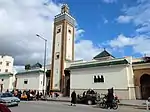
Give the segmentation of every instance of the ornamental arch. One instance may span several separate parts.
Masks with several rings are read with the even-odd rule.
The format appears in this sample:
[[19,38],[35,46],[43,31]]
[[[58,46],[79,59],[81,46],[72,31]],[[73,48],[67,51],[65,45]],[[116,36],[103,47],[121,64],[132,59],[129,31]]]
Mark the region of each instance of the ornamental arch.
[[139,99],[147,99],[150,95],[150,68],[140,68],[142,69],[138,68],[140,69],[134,69],[134,82],[135,86],[136,98]]

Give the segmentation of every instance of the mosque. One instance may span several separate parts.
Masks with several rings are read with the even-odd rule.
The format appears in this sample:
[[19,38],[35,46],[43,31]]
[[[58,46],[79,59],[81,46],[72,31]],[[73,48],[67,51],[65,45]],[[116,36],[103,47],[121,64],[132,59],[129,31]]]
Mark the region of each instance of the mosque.
[[71,15],[69,11],[69,7],[65,4],[61,7],[61,13],[55,16],[54,21],[53,39],[52,52],[52,56],[51,65],[46,75],[49,80],[47,80],[47,91],[56,91],[61,93],[65,96],[70,96],[71,91],[75,90],[77,94],[83,93],[86,89],[92,88],[99,93],[106,93],[109,88],[113,87],[115,92],[119,98],[124,99],[147,99],[150,94],[150,57],[145,56],[140,58],[134,58],[130,56],[128,57],[116,58],[105,49],[100,53],[94,57],[91,61],[74,60],[74,49],[75,27],[75,19]]
[[93,58],[93,60],[89,61],[74,61],[74,42],[75,24],[75,20],[71,15],[69,11],[69,8],[66,4],[62,6],[61,13],[55,16],[54,23],[53,44],[52,51],[51,75],[50,73],[51,79],[50,90],[63,92],[64,94],[69,95],[74,89],[77,93],[81,93],[85,90],[92,88],[96,91],[100,93],[106,93],[108,88],[114,87],[116,93],[120,98],[125,99],[144,99],[148,97],[149,97],[150,91],[150,58],[148,57],[136,58],[130,57],[116,58],[113,56],[106,50],[103,51]]

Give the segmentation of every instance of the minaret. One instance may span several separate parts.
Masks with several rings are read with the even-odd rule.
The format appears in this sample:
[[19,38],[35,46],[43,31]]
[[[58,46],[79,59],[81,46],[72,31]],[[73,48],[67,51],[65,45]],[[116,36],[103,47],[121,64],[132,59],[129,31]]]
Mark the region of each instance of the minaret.
[[69,7],[65,4],[64,4],[61,9],[61,13],[55,16],[54,23],[53,41],[52,51],[52,55],[51,72],[51,81],[50,90],[55,91],[57,91],[62,92],[64,88],[64,76],[65,78],[64,70],[66,65],[66,61],[73,61],[74,59],[74,40],[75,24],[75,20],[69,13]]

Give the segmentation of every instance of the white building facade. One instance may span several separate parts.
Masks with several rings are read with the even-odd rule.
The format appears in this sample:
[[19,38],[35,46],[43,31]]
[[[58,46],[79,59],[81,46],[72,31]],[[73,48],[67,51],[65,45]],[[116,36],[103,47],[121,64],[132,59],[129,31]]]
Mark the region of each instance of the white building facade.
[[3,90],[1,91],[6,92],[4,91],[9,90],[10,91],[14,89],[14,79],[13,74],[9,73],[4,73],[2,74],[1,72],[0,77],[0,84],[4,85],[3,86]]
[[14,88],[15,76],[13,72],[15,72],[13,70],[14,58],[13,58],[10,56],[5,56],[7,55],[4,56],[0,55],[0,84],[4,85],[3,86],[3,91],[6,91],[8,89],[9,90],[13,90]]
[[[31,70],[27,70],[20,72],[19,71],[16,75],[16,89],[23,90],[37,90],[41,92],[43,91],[41,90],[45,90],[46,87],[45,86],[43,87],[43,81],[44,71],[40,69],[35,69]],[[45,79],[45,83],[46,83],[46,77]],[[45,85],[47,84],[44,84]]]
[[0,54],[0,73],[13,73],[13,70],[14,58],[13,58],[10,56],[1,56]]
[[121,99],[136,99],[135,94],[134,82],[133,77],[134,75],[132,67],[132,57],[128,57],[126,58],[116,59],[114,58],[102,60],[93,60],[88,62],[72,63],[70,67],[69,68],[71,72],[70,75],[70,93],[75,90],[77,94],[81,94],[85,91],[92,88],[93,89],[97,92],[101,94],[105,94],[109,91],[107,90],[113,87],[114,89],[115,94]]

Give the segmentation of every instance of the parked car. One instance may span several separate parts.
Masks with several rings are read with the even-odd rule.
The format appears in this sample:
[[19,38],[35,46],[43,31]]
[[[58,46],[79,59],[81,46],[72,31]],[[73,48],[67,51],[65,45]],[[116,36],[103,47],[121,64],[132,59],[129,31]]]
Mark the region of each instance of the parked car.
[[87,104],[90,105],[96,104],[98,95],[97,93],[93,91],[94,92],[89,92],[87,91],[85,95],[78,95],[77,98],[77,103]]
[[16,97],[14,97],[12,93],[0,93],[0,103],[5,105],[8,106],[18,106],[18,105],[20,101],[20,99]]
[[4,104],[0,104],[0,112],[11,112],[9,108],[5,105]]

